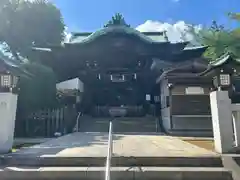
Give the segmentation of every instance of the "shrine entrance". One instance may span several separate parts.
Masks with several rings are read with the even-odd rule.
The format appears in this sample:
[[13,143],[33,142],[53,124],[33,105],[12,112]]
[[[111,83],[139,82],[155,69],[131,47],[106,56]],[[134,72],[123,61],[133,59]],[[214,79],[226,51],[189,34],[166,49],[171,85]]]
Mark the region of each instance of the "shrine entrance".
[[[185,63],[190,64],[201,56],[207,47],[202,47],[186,48],[187,42],[183,42],[173,43],[169,42],[164,32],[140,32],[132,28],[125,24],[114,24],[106,27],[92,33],[78,33],[74,34],[70,41],[59,47],[38,48],[36,53],[39,52],[41,57],[42,63],[52,68],[57,75],[59,82],[61,82],[76,78],[80,79],[84,85],[84,90],[79,101],[77,103],[78,111],[90,117],[82,118],[82,128],[86,131],[94,131],[94,125],[97,131],[108,131],[109,110],[116,107],[126,111],[122,123],[117,125],[119,128],[118,132],[136,132],[143,128],[142,132],[156,132],[156,124],[164,119],[170,125],[172,111],[170,106],[171,98],[169,83],[158,83],[157,79],[161,76],[165,80],[163,72],[169,72],[164,68],[178,66]],[[179,71],[175,76],[181,75],[183,79],[187,80],[189,76],[185,76],[187,72]],[[129,126],[128,122],[132,122],[132,128],[126,130]],[[192,69],[190,69],[190,74],[193,74]],[[74,126],[76,119],[72,123]],[[151,115],[150,118],[145,115]],[[161,112],[165,112],[161,116]],[[101,125],[98,124],[101,120]],[[146,128],[151,126],[151,129]]]
[[134,73],[126,72],[120,72],[122,73],[116,72],[110,74],[105,74],[103,73],[97,77],[99,79],[93,82],[95,83],[87,87],[90,90],[85,90],[87,91],[83,98],[86,101],[81,102],[84,108],[84,112],[87,114],[99,117],[110,117],[109,109],[116,107],[120,107],[126,110],[126,115],[124,116],[131,117],[140,117],[150,113],[152,116],[155,108],[156,101],[154,101],[154,94],[158,95],[160,91],[160,88],[153,88],[156,87],[150,84],[146,84],[142,75]]

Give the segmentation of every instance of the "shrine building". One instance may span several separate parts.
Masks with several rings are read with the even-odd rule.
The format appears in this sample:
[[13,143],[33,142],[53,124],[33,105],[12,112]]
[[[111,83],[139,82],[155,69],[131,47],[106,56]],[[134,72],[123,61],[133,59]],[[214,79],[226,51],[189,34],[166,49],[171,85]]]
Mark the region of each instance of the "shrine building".
[[125,117],[144,117],[148,115],[156,117],[161,127],[168,133],[177,134],[183,132],[212,134],[212,128],[209,95],[210,90],[213,86],[212,79],[207,76],[201,76],[201,73],[208,69],[208,62],[202,56],[207,47],[202,46],[196,47],[189,47],[187,42],[179,42],[173,43],[168,40],[165,32],[140,32],[124,23],[108,24],[102,29],[92,32],[74,33],[69,42],[64,43],[62,46],[35,47],[34,50],[41,58],[42,63],[52,68],[57,75],[59,83],[65,81],[78,78],[84,86],[84,91],[80,93],[77,103],[83,113],[93,117],[110,117],[109,110],[114,107],[124,108],[126,111]]

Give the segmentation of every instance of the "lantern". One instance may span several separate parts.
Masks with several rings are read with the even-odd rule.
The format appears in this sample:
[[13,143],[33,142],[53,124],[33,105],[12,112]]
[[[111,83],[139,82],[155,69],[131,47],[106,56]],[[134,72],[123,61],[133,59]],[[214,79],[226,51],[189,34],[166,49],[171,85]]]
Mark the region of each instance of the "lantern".
[[226,73],[220,73],[216,75],[213,79],[213,83],[216,88],[225,88],[223,89],[230,87],[232,82],[231,81],[231,75]]
[[16,88],[18,83],[19,77],[18,77],[14,75],[9,72],[3,73],[4,72],[0,73],[0,87],[3,89],[9,89],[11,92],[11,90]]
[[228,74],[220,74],[219,79],[221,87],[222,86],[230,86],[231,82],[230,75]]

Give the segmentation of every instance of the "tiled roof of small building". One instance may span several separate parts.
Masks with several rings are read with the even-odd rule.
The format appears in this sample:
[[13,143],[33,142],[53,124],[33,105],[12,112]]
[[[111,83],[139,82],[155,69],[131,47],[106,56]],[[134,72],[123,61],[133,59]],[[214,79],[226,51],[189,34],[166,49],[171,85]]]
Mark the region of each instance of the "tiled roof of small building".
[[1,52],[0,53],[0,61],[6,65],[10,67],[18,67],[17,63],[12,60]]
[[21,67],[22,64],[19,62],[15,61],[7,56],[1,52],[0,53],[0,71],[8,71],[13,73],[13,74],[17,75],[17,76],[21,74],[22,75],[26,77],[28,77],[33,76],[30,73],[23,69]]
[[236,58],[232,57],[233,56],[229,53],[227,53],[223,55],[215,60],[211,62],[210,61],[210,65],[216,67],[216,66],[220,66],[227,62],[227,61],[231,60],[237,63],[240,63],[240,58]]
[[205,76],[212,72],[212,70],[216,69],[216,68],[220,67],[225,64],[229,62],[235,63],[240,65],[240,58],[233,57],[231,54],[232,53],[228,53],[228,52],[226,53],[220,57],[213,61],[210,61],[210,62],[207,69],[199,75],[201,76]]

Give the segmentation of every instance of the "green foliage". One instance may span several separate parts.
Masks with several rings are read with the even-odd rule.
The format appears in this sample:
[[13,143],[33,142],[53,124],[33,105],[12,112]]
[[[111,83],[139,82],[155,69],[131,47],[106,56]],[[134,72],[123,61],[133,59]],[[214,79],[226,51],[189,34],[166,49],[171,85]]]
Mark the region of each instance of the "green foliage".
[[[208,48],[204,55],[207,59],[214,60],[226,53],[230,53],[232,55],[237,58],[240,58],[240,28],[238,27],[234,29],[227,29],[222,25],[218,25],[216,21],[213,21],[212,26],[209,28],[202,29],[199,33],[193,33],[193,34],[195,38],[200,44],[208,46]],[[234,13],[230,13],[229,16],[232,20],[240,20],[240,14]]]
[[31,46],[45,46],[51,44],[60,44],[64,37],[64,28],[65,28],[60,11],[51,3],[47,1],[43,0],[30,1],[22,0],[1,0],[0,11],[0,42],[8,44],[6,50],[9,51],[18,59],[20,55],[24,57],[28,57],[29,53],[31,53]]
[[[21,111],[21,114],[25,114],[37,109],[41,108],[54,106],[56,102],[56,78],[54,72],[49,68],[39,63],[38,59],[31,49],[32,46],[45,47],[52,44],[56,45],[60,45],[64,38],[64,31],[65,27],[62,18],[61,13],[55,6],[55,5],[45,0],[25,1],[27,0],[0,0],[0,43],[6,52],[10,53],[15,61],[19,64],[18,68],[28,72],[33,75],[32,78],[27,78],[21,74],[19,86],[20,86],[20,93],[19,97],[18,110]],[[27,61],[23,59],[28,59]]]
[[109,20],[107,24],[103,26],[105,27],[116,26],[120,26],[118,25],[122,26],[126,26],[129,27],[131,26],[127,24],[122,14],[118,13],[117,13],[111,18],[113,19]]
[[231,19],[235,20],[240,21],[240,13],[229,13],[228,15]]
[[19,106],[18,106],[23,114],[27,114],[38,109],[49,107],[53,107],[57,104],[56,97],[56,77],[51,69],[38,63],[31,62],[29,63],[24,64],[22,68],[26,69],[30,73],[34,74],[34,77],[32,78],[21,77],[19,87],[20,85],[19,102]]

